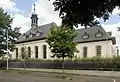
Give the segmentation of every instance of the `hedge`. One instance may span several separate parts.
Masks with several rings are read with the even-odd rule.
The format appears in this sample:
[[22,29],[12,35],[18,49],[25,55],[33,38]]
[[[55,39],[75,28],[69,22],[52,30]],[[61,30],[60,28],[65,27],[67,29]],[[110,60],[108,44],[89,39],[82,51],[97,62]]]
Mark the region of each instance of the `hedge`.
[[[117,56],[115,56],[111,58],[102,58],[98,57],[88,58],[80,58],[82,59],[78,58],[75,58],[71,60],[72,59],[65,59],[65,63],[66,61],[69,62],[67,61],[78,62],[113,62],[111,63],[116,62],[114,63],[119,62],[120,62],[120,56],[115,57]],[[27,59],[23,60],[19,59],[15,59],[13,60],[9,60],[9,62],[25,62],[23,61],[30,62],[40,62],[44,61],[45,62],[50,62],[48,61],[53,62],[60,62],[63,60],[59,59],[48,60],[44,59],[46,60],[40,59]],[[0,62],[7,61],[5,60],[0,60]]]
[[[107,70],[105,71],[110,70],[120,70],[120,57],[107,58],[103,58],[93,57],[94,58],[79,59],[70,60],[72,59],[66,59],[64,63],[65,67],[63,68],[68,69],[72,69],[77,70],[75,69],[80,70],[78,69],[87,70]],[[14,68],[25,68],[23,67],[30,68],[38,68],[53,69],[62,69],[62,62],[63,64],[62,60],[58,59],[54,60],[49,60],[33,59],[29,59],[27,60],[9,60],[9,67]],[[6,67],[6,60],[0,60],[0,68]]]

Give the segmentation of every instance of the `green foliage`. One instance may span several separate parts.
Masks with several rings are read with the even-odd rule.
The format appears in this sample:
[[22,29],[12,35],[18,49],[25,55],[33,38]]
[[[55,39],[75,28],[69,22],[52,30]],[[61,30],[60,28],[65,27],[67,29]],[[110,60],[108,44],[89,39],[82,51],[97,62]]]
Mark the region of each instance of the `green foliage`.
[[86,58],[77,58],[72,61],[77,62],[103,62],[101,63],[110,62],[112,63],[115,62],[113,63],[120,62],[120,56],[115,56],[111,58],[106,58],[98,57]]
[[20,52],[22,59],[28,59],[28,51],[26,47],[22,47]]
[[[120,56],[114,56],[116,57],[108,58],[95,57],[89,58],[77,58],[73,60],[67,59],[65,59],[65,62],[94,62],[98,63],[96,62],[101,63],[99,62],[104,63],[120,63]],[[41,61],[50,62],[62,62],[62,59],[57,59],[49,60],[51,59],[46,60],[42,59],[28,59],[24,61],[31,62],[43,62]],[[20,59],[12,59],[14,60],[10,60],[10,62],[17,62],[21,61],[21,62],[24,60]],[[6,60],[5,59],[5,61],[6,61]]]
[[[91,70],[105,70],[103,71],[107,70],[105,71],[110,70],[120,70],[120,57],[107,58],[103,58],[93,57],[94,58],[79,59],[78,58],[76,62],[76,60],[72,61],[72,59],[70,62],[69,58],[67,61],[67,59],[63,62],[66,63],[65,66],[66,69],[82,69],[86,70],[84,69]],[[27,64],[25,63],[30,63],[28,64],[35,62],[33,63],[37,62],[35,63],[39,62],[44,63],[46,65],[48,65],[49,64],[51,69],[56,68],[56,66],[54,64],[56,63],[57,65],[57,63],[61,66],[60,64],[62,63],[62,60],[59,59],[51,60],[35,59],[30,59],[24,60],[16,59],[18,60],[14,59],[16,60],[9,60],[9,62],[21,62],[22,64],[22,61],[25,65],[26,68],[27,66],[26,67]],[[2,61],[3,63],[7,61],[5,60],[0,60],[0,64]],[[76,65],[82,65],[80,67]],[[18,63],[17,63],[18,65],[20,64]],[[58,67],[61,68],[62,68],[62,67]]]
[[18,36],[22,35],[21,34],[20,32],[16,32],[15,29],[12,29],[11,26],[13,18],[9,17],[11,16],[6,13],[8,12],[4,12],[4,11],[1,7],[0,10],[0,54],[5,54],[4,51],[6,51],[7,47],[6,43],[7,45],[7,30],[8,32],[8,48],[11,52],[15,47],[13,43],[16,42],[14,41],[18,39]]
[[50,45],[51,52],[53,53],[53,56],[50,57],[54,58],[55,57],[60,58],[71,57],[71,59],[74,55],[75,54],[73,53],[77,51],[76,47],[77,43],[75,42],[74,41],[75,36],[76,38],[76,34],[75,29],[69,29],[71,28],[64,26],[66,27],[60,27],[62,26],[58,27],[54,25],[52,25],[50,30],[50,34],[49,32],[46,42]]
[[74,25],[77,26],[79,24],[86,26],[88,25],[89,26],[94,26],[100,23],[99,22],[99,21],[96,20],[96,18],[103,18],[103,19],[105,22],[108,18],[109,20],[109,18],[112,13],[114,8],[116,7],[120,8],[120,1],[118,0],[54,0],[54,3],[53,4],[55,8],[55,11],[59,11],[59,15],[61,19],[62,17],[62,23],[66,25],[66,24],[70,25]]

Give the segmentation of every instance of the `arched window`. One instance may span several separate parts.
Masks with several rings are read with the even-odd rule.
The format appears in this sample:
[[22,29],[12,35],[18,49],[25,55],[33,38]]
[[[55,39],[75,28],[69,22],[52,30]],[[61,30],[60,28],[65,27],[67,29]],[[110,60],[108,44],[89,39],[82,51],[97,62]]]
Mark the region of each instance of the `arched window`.
[[32,18],[31,22],[32,20],[32,25],[34,21]]
[[43,59],[46,59],[46,52],[47,54],[46,49],[46,45],[43,45]]
[[38,58],[38,46],[35,46],[35,58]]
[[97,56],[101,56],[101,46],[99,45],[97,46],[96,47],[96,54]]
[[26,58],[25,57],[25,53],[26,55],[25,50],[25,48],[23,47],[21,47],[21,53],[20,51],[22,59]]
[[16,59],[18,59],[18,48],[16,48]]
[[35,24],[35,19],[33,19],[33,24]]
[[28,47],[28,58],[31,58],[31,49],[32,48]]
[[85,47],[87,46],[83,47],[83,58],[87,58],[87,47]]

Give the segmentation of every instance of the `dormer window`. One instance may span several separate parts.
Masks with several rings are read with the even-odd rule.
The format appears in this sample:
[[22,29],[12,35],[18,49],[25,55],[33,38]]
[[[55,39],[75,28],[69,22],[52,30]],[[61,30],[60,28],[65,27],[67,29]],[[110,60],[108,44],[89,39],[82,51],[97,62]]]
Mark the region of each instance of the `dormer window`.
[[98,32],[94,35],[97,37],[102,37],[103,35],[103,34],[99,29]]
[[40,36],[40,33],[36,33],[36,36]]
[[36,36],[40,36],[41,32],[42,31],[38,30],[37,29]]
[[83,36],[81,37],[84,39],[88,39],[89,37],[89,35],[85,32]]
[[28,36],[31,38],[32,36],[32,34]]
[[29,33],[29,38],[33,37],[32,36],[32,32]]
[[23,39],[27,39],[26,38],[25,32],[22,37]]

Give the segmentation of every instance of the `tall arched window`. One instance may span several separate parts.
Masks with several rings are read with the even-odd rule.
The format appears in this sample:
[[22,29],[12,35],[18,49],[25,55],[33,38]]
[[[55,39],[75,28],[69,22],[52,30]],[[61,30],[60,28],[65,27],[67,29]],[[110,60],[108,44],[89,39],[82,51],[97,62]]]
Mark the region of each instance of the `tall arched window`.
[[85,47],[87,46],[83,47],[83,58],[87,58],[87,47]]
[[35,58],[38,58],[38,46],[35,46]]
[[28,47],[28,58],[31,58],[31,49],[32,48]]
[[18,48],[16,48],[16,59],[18,59]]
[[96,47],[96,54],[97,56],[101,56],[101,46],[99,45],[97,46]]
[[43,45],[43,59],[46,59],[47,55],[46,57],[47,50],[46,52],[46,45]]
[[22,59],[26,58],[25,57],[25,53],[26,55],[25,50],[25,48],[23,47],[21,47],[21,53],[20,51]]

